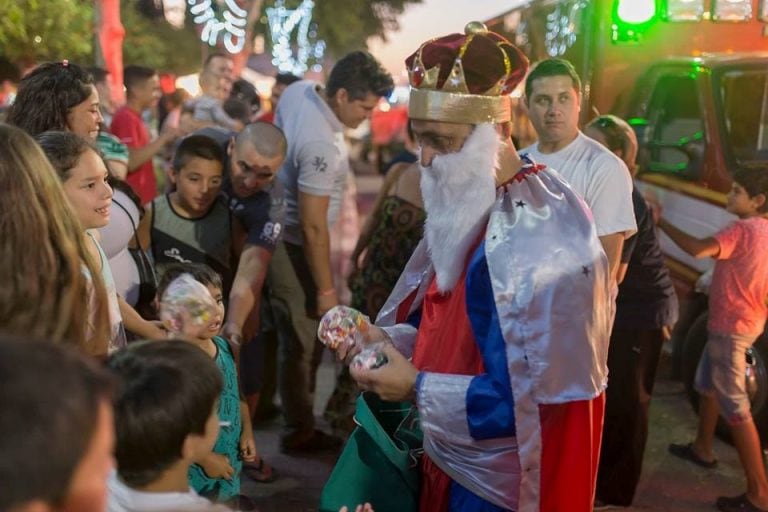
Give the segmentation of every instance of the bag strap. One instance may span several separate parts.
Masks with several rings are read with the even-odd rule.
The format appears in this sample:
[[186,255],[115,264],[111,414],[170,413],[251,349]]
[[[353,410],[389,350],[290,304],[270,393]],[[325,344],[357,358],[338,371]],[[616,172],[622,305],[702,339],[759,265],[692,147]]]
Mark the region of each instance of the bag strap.
[[124,206],[118,201],[113,198],[112,202],[124,211],[128,217],[133,231],[133,238],[136,245],[136,249],[143,264],[149,273],[150,271],[152,275],[152,280],[157,281],[154,268],[148,256],[141,246],[138,235],[137,228],[132,216],[125,206]]

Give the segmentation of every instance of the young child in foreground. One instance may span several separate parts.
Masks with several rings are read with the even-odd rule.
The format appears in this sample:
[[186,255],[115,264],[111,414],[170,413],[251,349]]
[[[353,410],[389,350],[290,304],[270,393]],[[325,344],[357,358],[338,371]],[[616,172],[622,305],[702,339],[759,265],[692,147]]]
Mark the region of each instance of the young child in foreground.
[[117,472],[109,478],[108,512],[224,511],[229,509],[212,503],[199,495],[190,487],[188,476],[190,465],[210,454],[219,433],[218,400],[223,386],[220,371],[208,356],[186,342],[173,340],[158,342],[139,342],[117,352],[109,359],[108,367],[118,379],[118,391],[114,398]]
[[167,266],[158,287],[161,318],[172,337],[177,337],[197,347],[216,363],[223,379],[223,388],[219,398],[218,411],[221,427],[218,437],[212,451],[189,468],[189,484],[200,494],[212,500],[251,511],[255,506],[245,497],[240,495],[240,477],[244,461],[253,462],[258,459],[248,409],[239,392],[238,377],[233,350],[227,340],[218,335],[224,318],[223,290],[221,277],[208,266],[201,264],[183,264]]

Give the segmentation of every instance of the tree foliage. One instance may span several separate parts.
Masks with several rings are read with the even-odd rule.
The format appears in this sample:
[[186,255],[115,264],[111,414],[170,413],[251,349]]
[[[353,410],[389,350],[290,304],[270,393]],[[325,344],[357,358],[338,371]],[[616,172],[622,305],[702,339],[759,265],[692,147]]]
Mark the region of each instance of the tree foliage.
[[141,14],[137,8],[136,0],[121,0],[121,15],[122,23],[125,29],[125,38],[123,46],[123,60],[126,65],[131,64],[146,66],[162,71],[181,75],[194,72],[200,68],[201,62],[201,44],[195,31],[194,25],[188,15],[184,29],[175,29],[162,18],[151,19]]
[[0,55],[12,62],[24,67],[43,61],[66,59],[83,62],[90,62],[92,51],[93,25],[93,0],[0,0]]

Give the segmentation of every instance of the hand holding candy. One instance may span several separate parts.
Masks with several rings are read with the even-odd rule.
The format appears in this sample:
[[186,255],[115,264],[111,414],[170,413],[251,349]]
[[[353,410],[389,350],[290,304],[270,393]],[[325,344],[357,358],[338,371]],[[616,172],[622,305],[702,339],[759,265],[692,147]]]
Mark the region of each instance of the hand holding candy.
[[181,335],[187,337],[199,337],[204,334],[217,312],[217,304],[206,287],[196,280],[189,274],[182,274],[171,282],[162,297],[160,303],[160,318],[171,335]]
[[354,357],[350,366],[359,369],[375,369],[387,364],[388,359],[384,351],[384,342],[380,342],[364,349]]
[[335,306],[322,317],[318,329],[318,337],[322,343],[338,353],[339,357],[343,359],[348,351],[356,345],[361,346],[371,326],[369,318],[356,310],[345,306]]

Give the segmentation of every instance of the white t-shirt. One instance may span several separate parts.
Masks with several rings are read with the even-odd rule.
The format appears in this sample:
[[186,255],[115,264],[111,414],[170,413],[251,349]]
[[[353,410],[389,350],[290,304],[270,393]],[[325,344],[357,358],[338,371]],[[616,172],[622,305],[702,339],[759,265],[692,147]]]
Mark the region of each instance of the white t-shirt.
[[177,492],[159,493],[143,492],[132,489],[124,484],[117,476],[116,472],[112,472],[108,480],[108,493],[107,512],[226,512],[231,510],[221,505],[217,505],[200,496],[190,488],[188,492],[181,493]]
[[286,208],[284,239],[290,243],[302,244],[302,238],[298,208],[299,192],[330,197],[328,213],[328,226],[332,225],[338,216],[343,191],[349,171],[349,160],[343,126],[323,98],[323,91],[317,83],[310,81],[299,81],[287,87],[281,96],[275,116],[275,125],[282,129],[288,141],[288,148],[286,158],[277,175],[285,188]]
[[538,143],[520,151],[521,155],[528,155],[534,162],[544,164],[558,172],[570,185],[573,190],[583,198],[592,211],[599,237],[622,232],[626,240],[637,231],[633,208],[632,195],[633,186],[631,176],[624,162],[598,142],[579,132],[578,136],[566,147],[554,153],[545,154],[538,152]]

